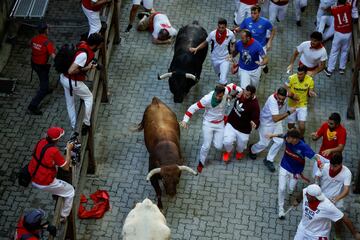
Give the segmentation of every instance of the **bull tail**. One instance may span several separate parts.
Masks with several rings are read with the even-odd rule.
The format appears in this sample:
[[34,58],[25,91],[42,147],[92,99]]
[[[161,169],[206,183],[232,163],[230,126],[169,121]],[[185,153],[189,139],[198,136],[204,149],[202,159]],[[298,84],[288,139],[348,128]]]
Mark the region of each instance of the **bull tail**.
[[199,25],[199,22],[196,20],[195,19],[192,23],[192,24],[197,25]]

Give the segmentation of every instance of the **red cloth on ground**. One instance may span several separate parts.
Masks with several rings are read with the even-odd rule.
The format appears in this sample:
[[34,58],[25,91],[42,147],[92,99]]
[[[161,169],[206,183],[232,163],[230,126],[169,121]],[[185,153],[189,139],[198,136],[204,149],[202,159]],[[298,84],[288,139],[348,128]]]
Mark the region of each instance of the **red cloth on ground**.
[[81,194],[80,203],[78,211],[78,217],[81,219],[86,219],[93,218],[98,219],[103,217],[106,211],[110,210],[109,196],[108,192],[104,190],[97,190],[96,192],[90,195],[90,197],[93,201],[95,205],[89,210],[85,210],[87,209],[83,206],[83,203],[85,203],[88,201],[85,195]]

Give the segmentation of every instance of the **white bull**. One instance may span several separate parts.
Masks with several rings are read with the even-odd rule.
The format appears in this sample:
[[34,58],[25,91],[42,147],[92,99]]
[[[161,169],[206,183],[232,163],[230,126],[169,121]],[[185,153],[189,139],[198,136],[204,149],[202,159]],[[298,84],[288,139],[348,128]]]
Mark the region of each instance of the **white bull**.
[[126,218],[122,231],[123,240],[170,240],[170,228],[166,224],[166,220],[164,216],[159,209],[156,204],[152,203],[147,197],[143,202],[136,204],[135,208],[131,210]]

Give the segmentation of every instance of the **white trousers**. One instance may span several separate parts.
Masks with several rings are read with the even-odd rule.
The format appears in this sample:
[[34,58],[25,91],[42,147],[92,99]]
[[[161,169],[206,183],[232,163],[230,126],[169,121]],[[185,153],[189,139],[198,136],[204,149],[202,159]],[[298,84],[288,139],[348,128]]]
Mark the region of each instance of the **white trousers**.
[[235,6],[235,13],[233,14],[236,14],[240,6],[240,0],[234,0]]
[[274,3],[270,1],[269,6],[269,18],[270,22],[274,25],[276,22],[276,17],[281,21],[283,21],[285,18],[287,12],[288,4],[280,6],[275,4]]
[[267,126],[260,123],[259,132],[259,141],[251,147],[251,152],[256,154],[264,150],[270,143],[272,141],[274,142],[270,148],[267,155],[266,159],[269,161],[274,162],[274,160],[284,141],[284,139],[282,138],[277,138],[279,137],[272,138],[272,140],[266,137],[266,134],[279,134],[283,133],[283,129],[281,123],[282,122],[279,122],[272,125]]
[[219,77],[219,81],[217,81],[221,84],[227,84],[227,77],[229,72],[230,66],[230,65],[229,61],[225,59],[221,60],[213,60],[212,58],[212,62],[213,68],[217,76]]
[[64,204],[62,209],[61,210],[61,216],[64,217],[68,217],[72,208],[73,202],[73,200],[75,193],[74,187],[70,184],[64,181],[55,178],[53,182],[51,184],[47,185],[40,185],[33,182],[32,181],[32,185],[36,188],[43,190],[50,193],[64,198]]
[[246,70],[239,68],[238,73],[240,85],[240,87],[244,89],[250,84],[256,87],[257,90],[259,83],[259,82],[261,75],[261,67],[256,68],[258,69],[252,70]]
[[317,31],[323,34],[323,41],[325,41],[333,36],[335,32],[334,25],[334,18],[333,16],[323,15],[325,16],[321,16],[320,19],[319,23],[317,26]]
[[204,166],[212,141],[213,143],[215,148],[219,150],[222,150],[223,141],[224,129],[224,122],[218,123],[219,124],[212,123],[208,121],[203,121],[203,127],[202,125],[203,135],[203,143],[200,150],[200,161]]
[[307,234],[303,229],[299,229],[299,226],[296,233],[295,237],[294,235],[294,240],[317,240],[326,239],[330,239],[329,236],[323,236],[322,238],[318,236],[312,236]]
[[269,18],[269,4],[270,0],[263,0],[263,3],[259,6],[261,6],[261,16],[267,18]]
[[294,5],[295,11],[296,21],[300,21],[301,15],[301,9],[302,7],[306,7],[307,5],[307,0],[294,0]]
[[341,69],[345,69],[346,67],[347,60],[350,47],[351,37],[352,32],[348,33],[342,33],[335,31],[331,49],[328,62],[328,70],[331,72],[335,70],[335,67],[338,55],[340,54],[339,68]]
[[75,81],[71,80],[71,82],[73,90],[73,96],[70,95],[70,92],[69,79],[62,74],[60,76],[60,81],[64,89],[65,96],[68,114],[70,119],[71,125],[71,126],[74,130],[76,126],[76,119],[75,100],[75,96],[79,96],[80,98],[84,100],[85,108],[85,112],[83,121],[86,125],[90,126],[90,121],[92,109],[93,101],[93,96],[91,92],[84,82],[80,81]]
[[243,152],[247,145],[249,138],[249,134],[246,134],[239,131],[234,128],[233,127],[230,123],[227,123],[225,127],[224,134],[223,143],[224,147],[227,152],[231,152],[233,148],[233,144],[235,141],[236,145],[236,151],[239,152]]
[[280,166],[279,168],[279,172],[278,191],[278,206],[283,209],[284,207],[285,196],[287,187],[289,188],[289,192],[292,193],[294,190],[298,180],[295,177],[294,179],[294,174],[289,172],[285,169]]
[[102,26],[101,23],[100,16],[100,12],[96,11],[89,10],[87,9],[82,5],[82,8],[84,13],[88,20],[89,28],[90,28],[89,31],[88,37],[89,36],[93,33],[97,33],[100,32]]
[[240,2],[239,8],[237,12],[236,14],[235,12],[235,21],[237,25],[240,25],[243,21],[246,18],[251,16],[251,7],[255,5],[248,5]]

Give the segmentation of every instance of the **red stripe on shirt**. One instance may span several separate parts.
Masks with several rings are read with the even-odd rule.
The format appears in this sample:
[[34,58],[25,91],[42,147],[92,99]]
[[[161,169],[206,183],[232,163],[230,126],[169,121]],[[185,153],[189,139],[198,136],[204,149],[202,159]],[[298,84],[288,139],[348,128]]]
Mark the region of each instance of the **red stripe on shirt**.
[[192,117],[192,112],[191,114],[188,110],[185,114],[186,115],[190,118]]
[[229,93],[231,92],[231,88],[227,86],[226,87]]
[[199,100],[197,103],[197,105],[200,109],[205,108]]

